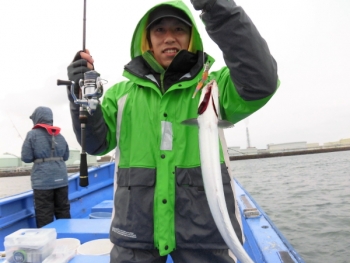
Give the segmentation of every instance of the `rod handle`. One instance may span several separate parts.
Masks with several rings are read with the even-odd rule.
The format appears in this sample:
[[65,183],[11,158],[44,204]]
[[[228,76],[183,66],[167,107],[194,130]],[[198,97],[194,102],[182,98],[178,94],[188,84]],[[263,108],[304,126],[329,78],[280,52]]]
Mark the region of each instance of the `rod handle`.
[[81,187],[85,187],[89,185],[88,176],[87,162],[87,158],[86,153],[81,153],[80,166],[80,171],[79,184]]

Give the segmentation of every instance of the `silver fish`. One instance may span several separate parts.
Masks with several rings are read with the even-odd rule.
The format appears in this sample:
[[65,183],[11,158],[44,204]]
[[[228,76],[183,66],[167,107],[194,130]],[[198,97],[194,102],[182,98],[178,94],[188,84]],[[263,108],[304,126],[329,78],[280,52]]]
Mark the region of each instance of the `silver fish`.
[[199,129],[199,139],[201,166],[202,173],[205,191],[211,213],[218,229],[225,242],[231,251],[241,263],[254,263],[242,246],[233,228],[228,212],[224,194],[220,163],[219,140],[218,127],[224,128],[226,127],[233,126],[231,122],[220,120],[219,121],[220,111],[218,95],[218,87],[216,81],[212,80],[203,88],[199,102],[198,113],[199,115],[197,119],[186,120],[182,122],[182,124],[189,125],[198,125]]

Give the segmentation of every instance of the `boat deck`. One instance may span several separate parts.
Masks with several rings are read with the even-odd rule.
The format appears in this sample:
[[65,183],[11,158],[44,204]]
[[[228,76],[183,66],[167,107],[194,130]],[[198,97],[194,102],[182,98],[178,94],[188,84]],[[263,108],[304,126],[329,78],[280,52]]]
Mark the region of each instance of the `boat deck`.
[[[243,220],[242,221],[245,232],[246,241],[244,247],[255,262],[281,262],[286,263],[301,262],[294,258],[297,254],[293,255],[293,251],[287,241],[272,223],[260,207],[257,207],[256,203],[251,198],[237,182],[236,186],[237,200],[242,211]],[[80,218],[76,219],[60,219],[53,222],[43,228],[55,228],[57,233],[57,238],[76,238],[80,240],[81,244],[92,240],[109,238],[109,230],[112,219],[101,219]],[[101,263],[105,262],[109,262],[109,255],[95,256],[77,255],[68,263],[88,263],[91,259]],[[91,214],[98,212],[112,212],[113,200],[105,200],[91,208]],[[172,263],[171,257],[169,257],[167,263]]]
[[[113,202],[113,182],[114,168],[113,164],[108,164],[95,168],[89,170],[89,177],[90,185],[83,188],[79,186],[79,174],[69,177],[69,182],[71,209],[72,219],[58,219],[44,227],[47,228],[55,228],[57,233],[57,238],[74,238],[79,239],[81,244],[98,239],[104,239],[109,238],[109,232],[111,219],[102,219],[90,216],[97,212],[112,212]],[[245,239],[244,248],[255,263],[304,263],[304,261],[256,202],[242,186],[234,179],[237,201],[242,217],[242,223]],[[5,237],[11,233],[19,229],[30,228],[35,228],[35,222],[32,190],[28,192],[6,198],[0,199],[0,251],[4,249],[3,242]],[[69,263],[109,262],[109,255],[97,256],[76,255]],[[168,257],[167,263],[171,263],[173,261]],[[5,262],[1,258],[0,263]]]

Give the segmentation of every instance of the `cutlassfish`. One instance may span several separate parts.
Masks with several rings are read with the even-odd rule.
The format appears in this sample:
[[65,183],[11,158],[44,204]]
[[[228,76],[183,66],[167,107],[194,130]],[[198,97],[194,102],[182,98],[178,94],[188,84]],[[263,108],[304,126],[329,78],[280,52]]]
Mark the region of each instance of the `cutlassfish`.
[[205,192],[211,213],[218,229],[225,242],[231,251],[241,263],[254,263],[242,246],[232,226],[228,212],[224,194],[220,162],[220,158],[219,137],[218,128],[226,128],[234,125],[226,120],[220,120],[220,114],[218,86],[215,80],[211,80],[207,85],[203,87],[199,102],[198,113],[198,118],[183,121],[182,124],[189,125],[198,125],[199,129],[199,140],[201,167]]

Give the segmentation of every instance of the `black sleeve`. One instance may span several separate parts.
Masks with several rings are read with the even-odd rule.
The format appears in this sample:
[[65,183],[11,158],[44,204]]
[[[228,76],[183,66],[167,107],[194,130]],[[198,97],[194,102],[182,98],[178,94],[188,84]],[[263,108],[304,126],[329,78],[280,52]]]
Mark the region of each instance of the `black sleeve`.
[[264,98],[272,94],[276,90],[278,78],[277,73],[277,64],[270,52],[266,42],[261,36],[251,20],[242,8],[236,5],[234,1],[230,0],[217,0],[212,9],[208,12],[204,12],[201,16],[206,28],[207,32],[210,37],[219,47],[223,53],[225,62],[229,69],[231,78],[235,85],[240,96],[246,100],[256,100]]

